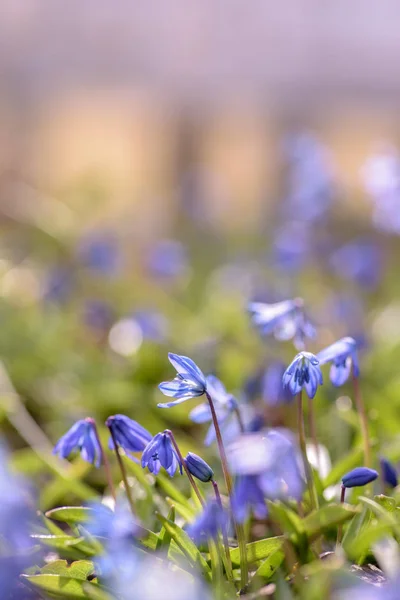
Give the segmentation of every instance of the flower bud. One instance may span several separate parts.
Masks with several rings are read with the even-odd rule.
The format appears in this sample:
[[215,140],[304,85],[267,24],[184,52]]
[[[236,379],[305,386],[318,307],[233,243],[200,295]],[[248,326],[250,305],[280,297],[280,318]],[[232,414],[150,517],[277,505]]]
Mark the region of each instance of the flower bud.
[[200,457],[193,453],[189,452],[185,460],[187,468],[192,475],[198,479],[203,482],[209,482],[213,477],[214,473],[210,466]]
[[342,479],[342,483],[344,487],[349,488],[363,486],[375,480],[378,476],[378,472],[372,469],[365,467],[357,467],[345,475]]
[[397,473],[395,467],[385,458],[381,456],[380,462],[382,474],[385,483],[391,487],[397,487],[398,483]]

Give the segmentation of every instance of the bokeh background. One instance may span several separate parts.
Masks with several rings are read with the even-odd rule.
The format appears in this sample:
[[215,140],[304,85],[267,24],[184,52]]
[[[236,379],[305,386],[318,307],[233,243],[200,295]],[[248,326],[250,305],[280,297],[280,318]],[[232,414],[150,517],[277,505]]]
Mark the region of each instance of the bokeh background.
[[[168,350],[192,356],[205,372],[215,372],[248,408],[271,425],[294,425],[293,411],[271,374],[279,361],[286,365],[294,355],[292,344],[260,339],[245,310],[249,300],[275,301],[301,295],[319,333],[308,349],[315,352],[344,334],[356,336],[362,353],[363,386],[373,437],[380,439],[389,458],[400,460],[399,296],[400,162],[396,149],[400,142],[400,79],[397,66],[400,44],[398,33],[399,4],[393,0],[323,3],[312,0],[274,4],[264,1],[221,0],[217,2],[73,0],[67,3],[16,0],[0,5],[0,359],[1,427],[17,468],[39,483],[43,508],[89,491],[68,485],[71,478],[101,488],[104,476],[77,460],[70,469],[59,473],[49,457],[51,447],[76,419],[93,415],[101,424],[108,415],[121,412],[143,423],[153,434],[167,426],[176,429],[184,450],[200,448],[205,431],[187,417],[192,405],[161,412],[155,405],[163,399],[156,385],[174,374],[167,360]],[[357,420],[349,390],[335,391],[327,384],[317,396],[318,430],[334,461],[346,453],[357,438]],[[55,482],[48,475],[50,469],[59,477]]]

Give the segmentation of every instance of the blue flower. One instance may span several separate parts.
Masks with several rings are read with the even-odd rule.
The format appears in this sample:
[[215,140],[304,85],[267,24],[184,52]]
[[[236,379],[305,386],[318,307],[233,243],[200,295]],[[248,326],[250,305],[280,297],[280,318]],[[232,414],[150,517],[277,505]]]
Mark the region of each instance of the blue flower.
[[114,512],[105,505],[98,502],[94,502],[88,506],[92,509],[88,521],[85,525],[86,528],[93,536],[105,538],[113,544],[119,544],[125,542],[131,542],[134,537],[135,539],[140,531],[137,523],[133,519],[131,510],[126,502],[117,502]]
[[216,501],[209,501],[206,505],[203,511],[191,525],[187,529],[188,535],[198,544],[202,541],[210,539],[217,539],[219,532],[227,529],[228,523],[228,518],[226,512],[218,505]]
[[378,472],[372,469],[365,467],[357,467],[345,475],[344,475],[342,479],[342,483],[344,487],[349,488],[363,486],[375,480],[378,476]]
[[[207,391],[210,395],[213,401],[219,423],[222,424],[229,415],[234,411],[237,406],[237,401],[232,394],[228,393],[222,382],[215,375],[208,375],[206,378],[206,383]],[[211,411],[208,402],[198,404],[189,414],[189,418],[196,423],[203,423],[211,421],[212,419]]]
[[232,509],[236,520],[242,524],[245,520],[251,511],[257,519],[265,519],[268,515],[268,511],[266,506],[264,493],[259,483],[259,476],[253,475],[245,475],[237,478],[235,485],[234,493],[232,501]]
[[383,457],[380,458],[380,463],[382,471],[382,475],[385,483],[391,487],[395,488],[398,484],[398,479],[396,469],[390,461]]
[[201,396],[206,392],[207,384],[204,374],[190,358],[171,353],[167,354],[170,361],[177,371],[177,376],[172,381],[160,383],[159,388],[164,395],[177,398],[177,400],[171,402],[158,404],[158,408],[168,408],[174,406],[192,398]]
[[164,433],[159,433],[148,443],[143,452],[141,463],[143,468],[147,466],[149,471],[157,475],[162,467],[166,470],[170,477],[173,477],[178,467],[182,475],[182,465],[177,454],[170,437],[167,433],[163,432]]
[[228,458],[232,473],[238,476],[235,489],[233,505],[236,517],[241,521],[245,520],[251,509],[258,518],[263,518],[267,516],[267,510],[264,499],[274,500],[291,498],[301,500],[304,488],[304,479],[300,470],[296,447],[288,436],[276,430],[271,430],[266,433],[249,434],[241,437],[227,448]]
[[341,386],[347,381],[353,368],[354,376],[359,377],[359,368],[357,354],[357,345],[355,340],[350,337],[344,337],[339,340],[318,353],[317,357],[321,365],[329,362],[333,363],[330,370],[330,379],[334,386]]
[[98,439],[95,421],[91,418],[87,418],[78,421],[69,429],[67,433],[62,436],[54,448],[53,453],[58,455],[62,458],[67,458],[73,450],[78,450],[84,460],[99,467],[102,461],[102,450]]
[[158,242],[152,249],[147,260],[147,266],[150,274],[159,279],[175,279],[185,273],[188,267],[188,263],[185,248],[180,242],[173,240],[163,240]]
[[252,322],[260,331],[261,335],[268,335],[272,334],[277,340],[284,341],[292,339],[296,348],[300,349],[304,348],[304,342],[305,338],[311,338],[315,337],[315,329],[305,315],[304,310],[304,304],[302,299],[297,298],[272,304],[267,304],[259,302],[253,302],[249,304],[248,309],[251,315]]
[[266,405],[274,407],[283,404],[289,404],[293,399],[293,397],[288,389],[283,386],[282,378],[285,371],[284,363],[279,361],[273,361],[267,368],[262,378],[261,387],[261,391],[262,397]]
[[105,232],[101,232],[87,236],[81,243],[78,251],[79,257],[84,266],[97,273],[104,276],[112,276],[116,274],[120,267],[120,252],[118,247],[116,238],[112,234]]
[[212,469],[202,458],[197,455],[193,453],[189,452],[185,459],[186,466],[190,473],[198,479],[203,482],[209,482],[213,479],[214,473]]
[[319,365],[319,361],[315,355],[309,352],[303,352],[298,353],[292,362],[287,368],[283,376],[283,383],[284,387],[288,387],[293,395],[298,394],[304,387],[310,399],[314,397],[319,385],[322,385],[323,379]]
[[92,300],[87,300],[84,305],[83,318],[85,324],[96,333],[103,334],[108,331],[111,326],[114,317],[114,313],[112,307],[108,303],[101,300],[94,299]]
[[130,458],[136,462],[138,462],[135,457],[132,456],[131,452],[139,452],[143,451],[152,438],[151,434],[137,422],[120,413],[109,417],[106,422],[106,426],[111,430],[112,436],[109,441],[109,449],[114,450],[115,448],[113,438],[114,437],[116,444],[123,449]]
[[168,334],[169,324],[167,318],[162,313],[152,310],[143,309],[132,314],[133,319],[137,323],[141,330],[143,338],[150,341],[158,343],[164,342]]
[[331,266],[336,274],[347,280],[353,281],[364,288],[371,289],[377,286],[381,278],[383,257],[380,248],[373,242],[367,239],[359,239],[345,245],[334,252],[330,260]]

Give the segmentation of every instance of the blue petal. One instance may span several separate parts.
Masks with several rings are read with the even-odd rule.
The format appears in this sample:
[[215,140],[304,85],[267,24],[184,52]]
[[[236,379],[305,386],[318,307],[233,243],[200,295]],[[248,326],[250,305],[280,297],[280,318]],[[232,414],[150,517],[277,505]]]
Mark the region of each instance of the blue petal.
[[356,344],[355,340],[350,337],[344,337],[324,349],[317,354],[317,357],[321,364],[325,364],[339,358],[342,359],[349,355],[355,354]]
[[67,458],[71,452],[79,447],[79,442],[86,429],[87,422],[83,419],[75,423],[60,439],[55,446],[53,450],[53,454],[59,454],[61,458]]
[[267,335],[273,331],[281,319],[289,314],[296,309],[296,303],[292,300],[286,300],[286,301],[270,304],[255,302],[249,304],[248,309],[250,312],[253,323],[261,328],[263,334]]
[[192,396],[187,396],[178,400],[169,402],[167,403],[158,403],[157,406],[159,408],[170,408],[180,404],[194,397]]
[[175,379],[171,381],[163,382],[158,386],[160,390],[164,395],[172,397],[180,398],[186,396],[191,397],[195,397],[204,394],[204,389],[191,384],[186,382],[179,378],[175,378]]
[[338,364],[333,363],[330,370],[330,380],[334,386],[339,387],[345,383],[348,379],[350,375],[351,371],[351,358],[349,357],[345,360],[345,364],[342,363]]
[[196,407],[189,413],[189,417],[193,422],[198,423],[204,423],[210,421],[212,418],[210,407],[207,403],[201,403]]
[[189,380],[196,384],[198,384],[204,388],[206,387],[206,380],[204,375],[194,362],[190,358],[172,353],[169,353],[168,356],[169,360],[176,370],[178,374],[184,378]]

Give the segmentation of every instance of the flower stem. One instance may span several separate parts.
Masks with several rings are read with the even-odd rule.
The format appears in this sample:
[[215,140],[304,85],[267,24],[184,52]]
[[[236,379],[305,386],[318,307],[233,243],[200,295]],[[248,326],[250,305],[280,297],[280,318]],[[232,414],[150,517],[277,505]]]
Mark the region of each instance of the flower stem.
[[131,491],[128,480],[126,469],[119,451],[119,448],[111,426],[109,428],[111,436],[114,446],[115,452],[121,473],[125,488],[126,493],[132,514],[136,518],[136,512]]
[[178,456],[179,460],[181,463],[184,469],[190,483],[199,501],[201,506],[204,508],[205,505],[204,500],[192,475],[187,467],[186,462],[181,453],[179,447],[171,430],[167,429],[163,432],[169,436]]
[[101,459],[104,469],[106,477],[110,490],[112,497],[116,503],[116,494],[113,480],[112,478],[110,464],[107,456],[105,452],[98,433],[97,425],[94,419],[88,418],[91,422],[93,427],[98,444],[101,449]]
[[238,422],[240,430],[241,434],[245,433],[245,429],[244,424],[241,413],[239,407],[240,406],[235,406],[234,411],[236,415]]
[[[226,454],[218,421],[213,401],[209,393],[206,391],[206,395],[210,408],[213,422],[215,430],[217,443],[218,445],[222,468],[231,506],[232,508],[233,491],[233,487],[231,475],[229,471]],[[242,591],[247,586],[248,580],[248,571],[245,536],[243,527],[233,516],[240,555],[241,587]]]
[[[226,529],[223,526],[222,531],[222,535],[226,558],[226,565],[227,575],[230,580],[233,580],[232,564],[231,560],[228,537]],[[219,490],[218,485],[216,481],[212,479],[211,482],[213,486],[217,502],[221,510],[223,510],[223,507]]]
[[309,428],[315,451],[316,463],[318,472],[320,469],[320,448],[318,443],[316,423],[315,417],[314,404],[313,400],[309,399],[308,406],[308,410]]
[[369,468],[371,467],[371,451],[369,435],[368,430],[368,423],[365,405],[363,401],[358,377],[354,374],[354,369],[353,367],[352,377],[355,401],[357,410],[359,415],[361,432],[362,433],[364,450],[364,458],[365,466]]
[[[337,543],[336,541],[337,546],[340,546],[342,538],[342,526],[341,523],[338,527],[337,538]],[[342,485],[341,488],[341,492],[340,503],[344,503],[346,487]]]
[[302,454],[305,473],[310,499],[312,509],[317,509],[317,501],[316,494],[314,489],[312,473],[310,465],[307,457],[306,444],[305,430],[304,421],[303,404],[302,395],[302,390],[297,394],[298,422],[298,426],[299,444]]

